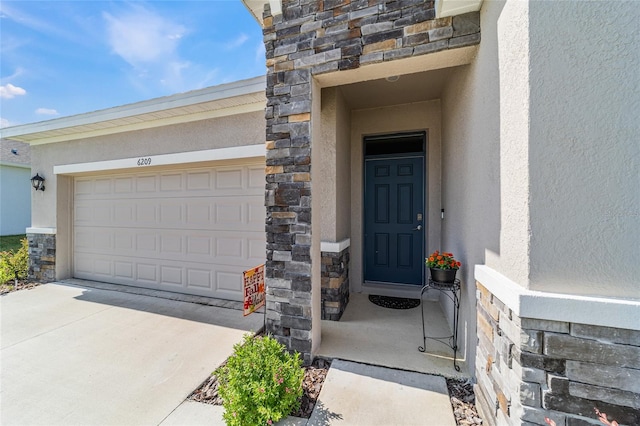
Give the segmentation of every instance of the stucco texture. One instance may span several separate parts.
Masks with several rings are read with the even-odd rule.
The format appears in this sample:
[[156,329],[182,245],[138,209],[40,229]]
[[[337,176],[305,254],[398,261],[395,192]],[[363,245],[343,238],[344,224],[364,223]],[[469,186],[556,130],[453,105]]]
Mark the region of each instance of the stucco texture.
[[[640,299],[637,281],[640,270],[640,173],[640,146],[637,142],[640,131],[637,115],[640,99],[640,53],[637,48],[640,35],[636,24],[640,9],[630,1],[617,4],[566,2],[484,2],[481,12],[482,41],[474,63],[454,70],[442,95],[443,119],[443,205],[447,212],[443,225],[443,248],[458,254],[465,265],[460,272],[468,284],[474,281],[472,265],[484,263],[524,288],[556,293]],[[468,297],[462,300],[473,304],[472,289],[468,289]]]
[[531,252],[530,288],[552,292],[640,299],[638,280],[640,273],[640,139],[640,72],[640,26],[640,7],[636,1],[621,2],[534,2],[530,3],[530,122],[529,149]]
[[[58,190],[67,190],[58,187],[58,177],[53,172],[53,166],[164,154],[257,144],[264,144],[264,119],[263,112],[255,112],[208,120],[111,135],[81,140],[32,146],[32,170],[46,177],[46,192],[33,195],[32,227],[56,227],[59,219],[64,221],[70,205],[63,205],[68,195],[58,194]],[[55,205],[63,217],[57,218]],[[62,183],[62,188],[70,185]]]
[[351,113],[339,88],[334,87],[321,90],[321,136],[319,145],[320,179],[322,183],[318,188],[320,200],[321,216],[321,235],[322,241],[331,242],[337,242],[349,237],[351,217],[350,202],[351,189],[350,184],[351,175],[350,170],[350,137]]

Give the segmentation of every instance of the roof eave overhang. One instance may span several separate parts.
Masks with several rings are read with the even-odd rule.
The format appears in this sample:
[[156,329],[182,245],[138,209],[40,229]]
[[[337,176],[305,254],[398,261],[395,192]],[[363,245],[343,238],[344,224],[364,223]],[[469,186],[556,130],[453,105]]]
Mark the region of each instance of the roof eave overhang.
[[482,5],[483,0],[435,0],[436,18],[440,18],[459,15],[471,12],[475,12],[480,10]]
[[[435,4],[436,12],[436,17],[439,18],[459,15],[480,10],[483,0],[436,0]],[[274,16],[282,13],[282,4],[281,0],[241,0],[245,6],[261,26],[263,26],[263,20],[262,13],[266,4],[270,4],[271,14]]]
[[21,141],[34,145],[74,140],[170,125],[263,110],[266,104],[265,89],[266,81],[264,76],[206,88],[108,109],[35,123],[16,126],[0,129],[1,138]]

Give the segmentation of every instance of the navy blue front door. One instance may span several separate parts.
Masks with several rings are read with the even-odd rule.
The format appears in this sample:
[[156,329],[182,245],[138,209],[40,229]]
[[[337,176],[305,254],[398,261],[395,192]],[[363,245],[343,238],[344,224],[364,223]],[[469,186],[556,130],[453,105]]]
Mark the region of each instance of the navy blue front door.
[[424,156],[412,156],[404,158],[389,158],[383,159],[367,158],[365,162],[364,256],[364,281],[422,285],[423,281],[424,261],[423,249],[424,245]]

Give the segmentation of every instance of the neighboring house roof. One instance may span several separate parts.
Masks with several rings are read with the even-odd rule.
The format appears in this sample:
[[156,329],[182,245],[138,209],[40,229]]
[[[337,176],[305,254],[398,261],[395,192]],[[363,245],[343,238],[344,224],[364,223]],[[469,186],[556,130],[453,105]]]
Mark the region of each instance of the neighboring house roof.
[[0,137],[32,144],[40,144],[60,142],[161,126],[195,121],[212,118],[264,110],[266,103],[265,89],[267,84],[265,76],[253,78],[140,102],[92,112],[35,123],[8,127],[0,129]]
[[0,139],[0,165],[4,165],[23,166],[30,167],[31,159],[30,146],[27,144],[22,142],[6,139]]

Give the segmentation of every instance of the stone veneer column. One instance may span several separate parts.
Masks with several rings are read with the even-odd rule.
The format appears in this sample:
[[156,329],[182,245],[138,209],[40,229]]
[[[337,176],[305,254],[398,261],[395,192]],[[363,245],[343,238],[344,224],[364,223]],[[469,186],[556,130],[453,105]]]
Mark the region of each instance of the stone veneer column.
[[51,282],[55,280],[56,239],[56,234],[31,233],[27,233],[29,260],[28,280],[43,283]]
[[395,1],[373,0],[283,0],[281,15],[272,16],[268,4],[263,15],[263,33],[267,59],[266,156],[266,185],[265,189],[267,248],[266,276],[267,292],[267,330],[290,349],[302,352],[306,362],[311,362],[312,338],[311,228],[312,212],[311,150],[314,143],[321,149],[321,141],[311,141],[311,128],[320,117],[311,117],[313,75],[359,68],[363,65],[389,61],[477,44],[480,40],[479,12],[435,20],[434,2],[430,0],[399,0]]
[[556,422],[556,426],[573,426],[599,424],[594,409],[598,409],[622,425],[640,425],[640,331],[560,321],[520,318],[478,281],[477,319],[478,346],[476,360],[476,398],[485,422],[490,425],[520,425],[525,424],[546,425],[545,416]]

